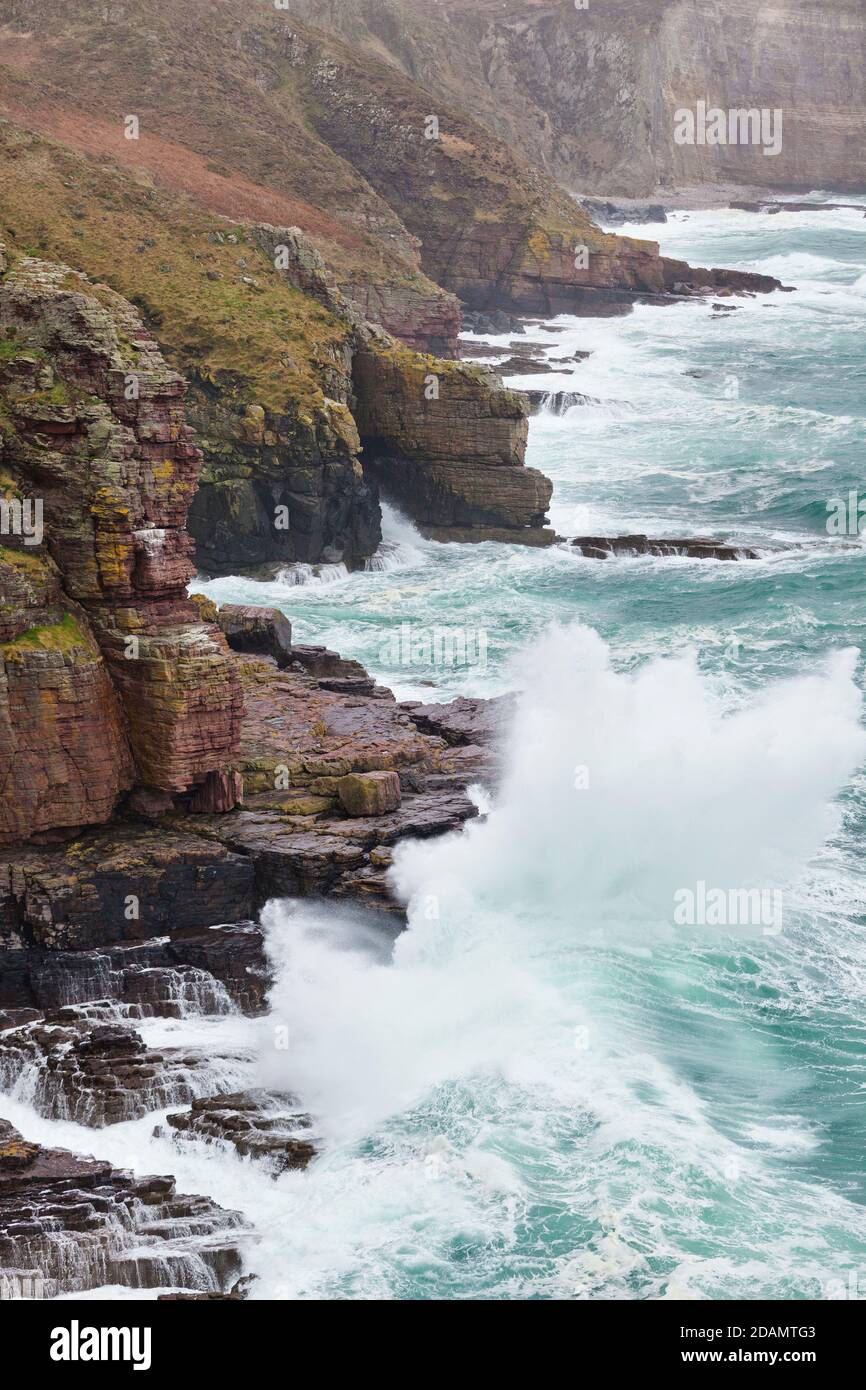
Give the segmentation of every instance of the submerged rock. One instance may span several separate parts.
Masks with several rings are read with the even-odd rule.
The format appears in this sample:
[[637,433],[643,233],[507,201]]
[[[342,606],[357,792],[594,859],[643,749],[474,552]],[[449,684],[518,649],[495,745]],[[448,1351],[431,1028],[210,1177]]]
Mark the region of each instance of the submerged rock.
[[569,542],[586,557],[604,559],[613,556],[685,556],[691,558],[731,561],[760,559],[759,553],[745,546],[733,545],[713,539],[697,538],[670,539],[664,538],[652,538],[640,534],[615,537],[577,537]]
[[561,416],[567,413],[572,407],[591,404],[600,404],[599,399],[578,392],[568,391],[549,392],[537,390],[529,390],[522,393],[528,397],[529,405],[529,413],[534,415],[545,412]]

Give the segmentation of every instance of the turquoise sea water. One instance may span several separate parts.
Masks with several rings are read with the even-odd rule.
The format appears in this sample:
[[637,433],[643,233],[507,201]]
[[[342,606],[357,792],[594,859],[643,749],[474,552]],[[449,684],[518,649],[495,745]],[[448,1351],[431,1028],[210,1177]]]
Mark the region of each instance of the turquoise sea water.
[[[297,1090],[325,1141],[314,1166],[274,1182],[231,1157],[174,1150],[151,1137],[154,1118],[102,1132],[98,1152],[146,1171],[175,1171],[184,1191],[204,1191],[246,1212],[257,1234],[246,1252],[258,1297],[578,1299],[866,1297],[866,777],[861,715],[866,578],[864,541],[827,534],[827,502],[861,486],[866,438],[866,224],[861,211],[770,216],[720,211],[679,214],[659,230],[663,250],[693,262],[771,271],[796,292],[736,301],[729,315],[704,302],[637,310],[620,320],[560,319],[547,335],[553,357],[591,350],[572,376],[531,377],[514,384],[584,392],[599,403],[532,420],[529,461],[554,479],[553,522],[560,534],[637,532],[730,536],[762,551],[758,562],[732,564],[674,559],[583,560],[564,547],[434,546],[389,509],[385,544],[371,572],[287,575],[270,585],[233,577],[198,586],[220,601],[276,603],[292,618],[297,641],[320,642],[361,660],[404,698],[522,691],[501,792],[477,791],[487,815],[459,839],[404,848],[395,869],[411,922],[396,946],[378,924],[328,904],[272,903],[265,914],[277,975],[271,1019],[231,1022],[256,1053],[256,1079]],[[678,922],[676,895],[701,883],[726,891],[764,889],[780,895],[772,923]],[[462,637],[467,659],[449,668],[422,659],[434,628]],[[28,1133],[92,1150],[90,1133],[26,1115]],[[159,1025],[202,1037],[226,1023]],[[289,1050],[273,1049],[274,1025],[289,1026]],[[422,664],[405,662],[404,624]]]
[[[379,570],[346,577],[336,570],[297,588],[224,579],[204,587],[219,600],[277,602],[300,637],[358,657],[402,695],[438,699],[515,687],[525,690],[505,787],[490,817],[459,844],[408,849],[398,869],[413,924],[391,959],[378,957],[363,929],[305,905],[274,904],[267,913],[280,974],[273,1005],[294,1030],[294,1049],[266,1071],[299,1086],[332,1140],[318,1169],[287,1187],[288,1210],[261,1256],[272,1284],[303,1296],[668,1298],[866,1296],[866,977],[863,742],[857,731],[866,602],[866,554],[861,537],[828,535],[828,503],[860,485],[866,440],[866,221],[861,211],[771,216],[724,212],[678,214],[660,231],[663,250],[691,261],[770,271],[796,291],[734,301],[731,314],[699,302],[603,321],[560,319],[550,333],[528,330],[558,357],[591,350],[572,375],[515,379],[515,385],[582,391],[599,402],[532,420],[529,460],[555,481],[552,521],[559,532],[727,535],[762,551],[758,563],[578,559],[565,548],[432,546],[391,512]],[[785,904],[781,930],[675,925],[671,894],[700,880],[722,888],[776,885]],[[411,663],[392,635],[408,622],[413,641],[438,626],[464,631],[468,660],[454,668]]]

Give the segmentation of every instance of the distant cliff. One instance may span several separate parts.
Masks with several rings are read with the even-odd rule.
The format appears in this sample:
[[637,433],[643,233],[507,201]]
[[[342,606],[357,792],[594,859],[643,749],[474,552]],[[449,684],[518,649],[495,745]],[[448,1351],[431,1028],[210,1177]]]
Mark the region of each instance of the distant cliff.
[[[467,111],[567,187],[585,192],[643,196],[667,186],[722,182],[796,190],[820,187],[854,191],[866,189],[866,143],[863,139],[863,113],[866,108],[866,9],[860,0],[642,0],[590,0],[583,10],[564,0],[286,0],[289,12],[347,38],[360,50],[387,61],[442,100]],[[673,141],[674,112],[701,99],[722,108],[780,108],[785,115],[782,153],[770,159],[753,146],[676,146]]]

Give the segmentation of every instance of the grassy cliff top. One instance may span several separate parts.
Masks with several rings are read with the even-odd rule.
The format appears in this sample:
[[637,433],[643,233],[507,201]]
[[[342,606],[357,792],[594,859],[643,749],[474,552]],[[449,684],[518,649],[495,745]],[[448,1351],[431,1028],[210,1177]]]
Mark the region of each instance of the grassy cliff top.
[[248,383],[250,399],[277,411],[298,404],[321,405],[320,371],[332,365],[345,342],[348,327],[321,305],[293,288],[247,235],[245,229],[154,187],[150,180],[81,157],[52,141],[3,121],[0,125],[0,235],[15,250],[64,262],[109,285],[137,306],[156,333],[170,363],[182,373],[206,385],[226,377]]

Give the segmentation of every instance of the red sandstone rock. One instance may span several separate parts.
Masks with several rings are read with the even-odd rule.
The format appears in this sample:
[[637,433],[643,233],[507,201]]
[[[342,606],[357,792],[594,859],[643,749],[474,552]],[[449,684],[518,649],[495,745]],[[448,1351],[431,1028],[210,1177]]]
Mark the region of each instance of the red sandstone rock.
[[[7,728],[10,762],[0,765],[0,776],[14,788],[14,807],[0,812],[0,842],[51,828],[104,821],[133,779],[156,791],[181,792],[224,770],[238,740],[242,695],[223,636],[186,598],[191,542],[184,525],[202,461],[184,417],[185,382],[169,368],[130,304],[103,286],[97,290],[65,266],[19,257],[0,287],[0,325],[16,347],[4,358],[0,387],[8,427],[3,430],[3,467],[14,492],[41,501],[44,517],[44,547],[20,547],[18,559],[0,554],[0,615],[6,596],[17,617],[15,630],[0,616],[0,665],[0,726]],[[223,783],[219,801],[228,807],[234,781]],[[21,589],[30,585],[29,605]]]

